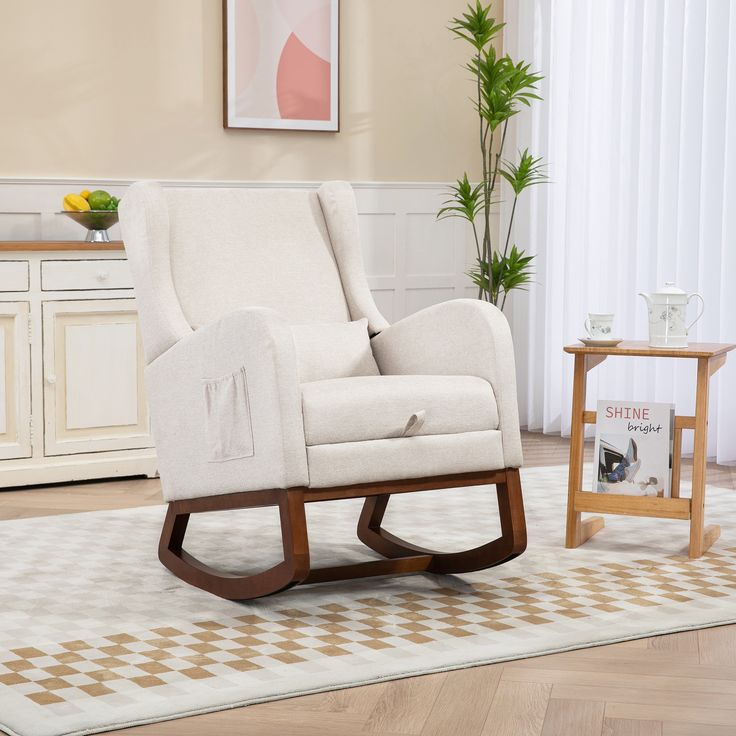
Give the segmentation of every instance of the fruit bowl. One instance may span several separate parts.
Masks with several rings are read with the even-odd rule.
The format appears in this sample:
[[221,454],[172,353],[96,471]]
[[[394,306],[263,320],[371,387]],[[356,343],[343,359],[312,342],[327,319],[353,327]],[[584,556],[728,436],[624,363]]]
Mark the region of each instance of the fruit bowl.
[[102,210],[67,211],[58,212],[67,216],[84,227],[89,231],[86,238],[86,242],[101,242],[105,243],[111,241],[106,230],[118,222],[118,211]]

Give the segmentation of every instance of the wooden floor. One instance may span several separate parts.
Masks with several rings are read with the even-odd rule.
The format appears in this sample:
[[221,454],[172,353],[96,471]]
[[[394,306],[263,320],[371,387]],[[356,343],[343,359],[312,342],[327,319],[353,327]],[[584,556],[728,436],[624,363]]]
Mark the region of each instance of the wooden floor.
[[[128,736],[353,736],[359,734],[389,736],[736,736],[736,625],[658,637],[573,652],[413,678],[259,705],[114,732]],[[157,480],[135,480],[0,492],[0,520],[162,503]],[[534,434],[524,434],[526,466],[566,463],[568,445],[566,440]],[[736,490],[736,470],[709,465],[709,483]],[[683,478],[687,478],[689,468],[683,467]]]

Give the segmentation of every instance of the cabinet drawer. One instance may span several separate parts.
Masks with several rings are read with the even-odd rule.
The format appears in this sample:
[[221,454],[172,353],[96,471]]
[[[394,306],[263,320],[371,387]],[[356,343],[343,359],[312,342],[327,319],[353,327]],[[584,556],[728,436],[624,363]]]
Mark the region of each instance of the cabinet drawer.
[[98,260],[48,260],[42,262],[41,281],[43,291],[119,289],[125,289],[134,288],[128,262],[122,259],[100,259]]
[[28,261],[2,261],[0,264],[0,292],[29,291],[29,266]]

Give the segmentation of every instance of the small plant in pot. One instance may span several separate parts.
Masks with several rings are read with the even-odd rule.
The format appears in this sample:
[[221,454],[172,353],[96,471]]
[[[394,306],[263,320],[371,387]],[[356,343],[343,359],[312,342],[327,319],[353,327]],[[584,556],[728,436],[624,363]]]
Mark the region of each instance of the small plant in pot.
[[[467,172],[451,187],[448,199],[438,213],[438,218],[457,217],[467,220],[472,228],[476,249],[476,264],[468,274],[478,289],[478,297],[503,309],[509,293],[516,289],[524,290],[533,277],[533,257],[510,242],[518,198],[526,188],[548,181],[542,159],[534,156],[525,148],[514,161],[502,158],[510,119],[539,98],[537,84],[543,76],[530,71],[530,65],[523,61],[515,62],[507,55],[499,55],[492,43],[505,25],[490,17],[491,5],[485,6],[478,0],[460,17],[453,19],[449,28],[456,38],[466,42],[472,47],[472,55],[465,68],[471,73],[475,91],[473,102],[478,116],[478,137],[482,175],[481,182],[470,182]],[[494,242],[492,211],[499,201],[498,194],[503,181],[510,188],[513,199],[507,232],[500,243]]]

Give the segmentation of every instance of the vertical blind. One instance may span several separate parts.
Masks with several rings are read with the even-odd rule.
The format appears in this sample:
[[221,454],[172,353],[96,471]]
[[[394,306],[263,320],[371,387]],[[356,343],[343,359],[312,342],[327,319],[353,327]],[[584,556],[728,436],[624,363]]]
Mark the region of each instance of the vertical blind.
[[[528,292],[514,295],[509,313],[515,338],[522,426],[550,433],[569,434],[573,358],[562,353],[562,346],[584,335],[583,322],[588,312],[614,312],[617,336],[644,339],[648,334],[647,310],[639,291],[651,292],[669,280],[689,292],[699,291],[705,299],[705,314],[691,331],[690,341],[736,342],[736,0],[515,0],[506,3],[505,48],[516,59],[524,59],[546,76],[540,87],[544,101],[518,115],[511,123],[505,158],[526,147],[546,160],[551,183],[526,192],[517,212],[513,237],[518,246],[536,254],[536,282]],[[695,360],[610,358],[589,375],[589,408],[597,398],[674,402],[679,415],[694,412]],[[711,382],[708,455],[723,463],[736,463],[736,351]],[[683,435],[685,452],[692,447],[688,431]],[[502,204],[502,222],[509,219],[508,205]],[[694,299],[688,313],[694,319],[697,304]]]

